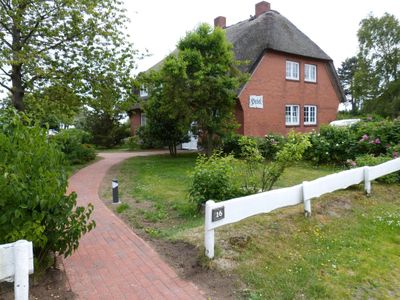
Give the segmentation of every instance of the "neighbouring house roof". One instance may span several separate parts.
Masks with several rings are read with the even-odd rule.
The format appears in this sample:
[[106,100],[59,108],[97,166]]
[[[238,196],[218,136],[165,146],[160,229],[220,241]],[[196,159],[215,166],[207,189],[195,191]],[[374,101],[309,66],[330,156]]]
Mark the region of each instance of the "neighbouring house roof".
[[[344,101],[345,97],[332,60],[323,50],[286,18],[276,11],[272,10],[268,10],[257,17],[253,17],[230,26],[224,28],[226,32],[227,40],[233,44],[234,52],[237,60],[246,62],[239,67],[242,71],[251,73],[254,69],[265,52],[270,50],[326,61],[328,64],[328,69],[331,76],[331,80],[337,92],[339,98]],[[162,66],[163,60],[149,69],[150,70],[158,70]],[[172,53],[178,53],[175,49]]]

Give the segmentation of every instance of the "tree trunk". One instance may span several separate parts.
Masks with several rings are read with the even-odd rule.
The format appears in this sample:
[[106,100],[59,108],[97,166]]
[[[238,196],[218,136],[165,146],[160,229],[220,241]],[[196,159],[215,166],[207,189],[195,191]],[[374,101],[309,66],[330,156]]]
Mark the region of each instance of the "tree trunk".
[[22,111],[25,109],[23,101],[24,95],[24,88],[22,82],[22,76],[21,67],[23,67],[19,64],[20,65],[13,65],[12,68],[12,76],[11,74],[12,80],[12,102],[14,106],[17,110]]
[[12,30],[12,44],[13,58],[11,75],[12,83],[12,102],[15,108],[20,111],[23,111],[25,107],[24,106],[23,97],[24,99],[24,88],[22,78],[22,66],[21,59],[20,55],[22,50],[21,39],[21,33],[19,28],[19,24],[15,24],[19,18],[15,18]]
[[209,158],[212,154],[212,150],[213,150],[212,144],[213,132],[208,130],[207,133],[207,137],[206,150],[206,154]]

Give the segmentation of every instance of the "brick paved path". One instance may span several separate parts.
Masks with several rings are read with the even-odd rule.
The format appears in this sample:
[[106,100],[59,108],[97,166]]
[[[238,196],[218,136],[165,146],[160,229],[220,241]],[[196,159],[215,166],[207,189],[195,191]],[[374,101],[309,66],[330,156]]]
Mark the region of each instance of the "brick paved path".
[[98,193],[101,182],[108,169],[113,165],[118,163],[127,158],[139,155],[148,155],[156,152],[144,152],[142,153],[103,153],[99,155],[104,159],[81,170],[70,178],[68,192],[76,191],[78,195],[78,204],[85,205],[91,201],[95,208],[93,216],[97,224],[96,228],[87,234],[81,239],[79,249],[71,256],[64,260],[64,265],[72,291],[77,294],[79,299],[204,299],[204,294],[193,284],[178,278],[174,270],[161,260],[157,253],[107,208],[99,198]]

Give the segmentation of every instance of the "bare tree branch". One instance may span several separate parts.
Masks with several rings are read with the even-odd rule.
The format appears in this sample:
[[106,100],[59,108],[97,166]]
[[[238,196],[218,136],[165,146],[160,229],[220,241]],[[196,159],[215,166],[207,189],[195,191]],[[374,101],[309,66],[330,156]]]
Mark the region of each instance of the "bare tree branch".
[[12,89],[6,85],[1,82],[0,81],[0,86],[1,86],[11,92],[12,92]]
[[12,46],[5,38],[0,36],[0,41],[4,42],[9,48],[12,48]]
[[1,67],[0,68],[0,69],[4,74],[5,75],[9,76],[10,78],[11,76],[11,74],[7,72]]
[[6,29],[5,30],[9,32],[11,35],[12,33],[12,32],[6,24],[0,20],[0,25],[4,26],[2,27]]

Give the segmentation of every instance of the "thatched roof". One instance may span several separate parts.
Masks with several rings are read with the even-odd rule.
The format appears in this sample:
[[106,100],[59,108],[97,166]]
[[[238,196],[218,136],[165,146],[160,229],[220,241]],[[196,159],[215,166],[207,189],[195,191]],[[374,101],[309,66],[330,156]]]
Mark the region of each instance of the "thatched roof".
[[287,19],[276,11],[271,10],[262,14],[256,18],[251,18],[226,28],[226,35],[228,40],[233,44],[236,57],[237,60],[248,61],[249,63],[244,71],[250,72],[265,50],[273,50],[302,56],[324,60],[332,60],[326,53]]
[[[258,63],[265,51],[272,50],[301,56],[309,58],[327,61],[332,81],[338,95],[341,100],[346,100],[335,70],[332,59],[316,44],[286,18],[276,11],[270,10],[255,18],[253,17],[249,19],[227,27],[225,28],[228,41],[233,44],[234,52],[237,60],[247,62],[239,67],[242,71],[251,73]],[[160,68],[163,62],[162,60],[149,70],[156,70]],[[174,54],[178,50],[174,50]]]

